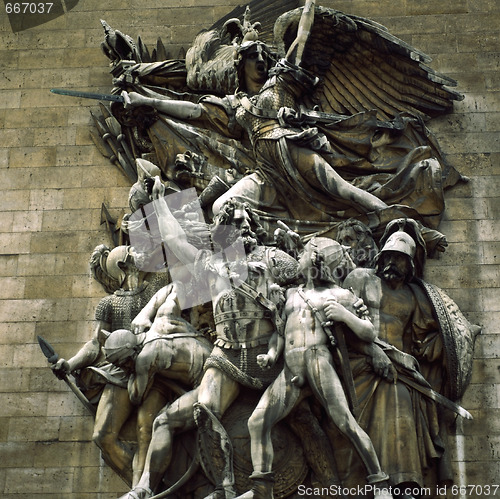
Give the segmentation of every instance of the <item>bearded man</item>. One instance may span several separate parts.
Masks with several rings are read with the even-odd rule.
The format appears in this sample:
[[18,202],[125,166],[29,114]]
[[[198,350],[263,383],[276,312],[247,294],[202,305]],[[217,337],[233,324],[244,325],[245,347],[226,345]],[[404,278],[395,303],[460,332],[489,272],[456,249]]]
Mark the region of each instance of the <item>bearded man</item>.
[[212,475],[217,484],[214,497],[235,497],[231,442],[220,422],[220,418],[237,397],[242,386],[263,391],[282,369],[277,366],[268,370],[261,370],[257,359],[258,355],[267,354],[274,356],[283,340],[281,310],[284,303],[284,295],[280,287],[291,282],[296,276],[298,262],[283,251],[262,244],[262,238],[265,233],[253,211],[245,204],[232,200],[227,201],[222,207],[211,228],[213,249],[198,249],[188,241],[186,232],[173,215],[166,202],[163,185],[158,178],[154,184],[152,197],[163,242],[179,261],[192,269],[196,283],[200,286],[205,282],[210,291],[216,332],[213,352],[205,364],[205,372],[200,384],[195,411],[202,449],[206,438],[207,444],[215,438],[220,442],[222,464],[216,466],[212,457],[204,459],[202,450],[201,460],[207,474]]
[[[343,284],[363,300],[369,311],[381,342],[370,346],[369,356],[352,355],[351,362],[360,408],[359,423],[368,433],[380,459],[382,468],[389,474],[391,484],[402,492],[397,497],[409,499],[419,495],[415,492],[407,493],[403,491],[416,491],[424,487],[451,480],[451,476],[438,409],[435,403],[405,382],[405,376],[442,394],[445,386],[444,357],[445,353],[439,323],[434,312],[433,305],[416,275],[417,269],[416,263],[417,243],[405,230],[397,230],[388,237],[375,261],[375,269],[357,268],[349,274]],[[351,466],[351,475],[356,473]]]

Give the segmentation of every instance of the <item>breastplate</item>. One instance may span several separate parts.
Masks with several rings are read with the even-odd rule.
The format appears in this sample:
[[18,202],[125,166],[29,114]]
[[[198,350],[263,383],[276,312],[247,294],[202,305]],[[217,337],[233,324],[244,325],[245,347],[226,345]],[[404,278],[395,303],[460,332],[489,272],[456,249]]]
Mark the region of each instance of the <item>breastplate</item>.
[[294,133],[293,131],[283,126],[278,119],[278,113],[281,108],[286,107],[292,108],[295,103],[292,94],[280,85],[281,81],[277,78],[273,78],[270,83],[266,84],[258,94],[249,98],[242,97],[235,113],[237,123],[246,130],[253,145],[259,139],[266,139],[277,140],[282,137]]

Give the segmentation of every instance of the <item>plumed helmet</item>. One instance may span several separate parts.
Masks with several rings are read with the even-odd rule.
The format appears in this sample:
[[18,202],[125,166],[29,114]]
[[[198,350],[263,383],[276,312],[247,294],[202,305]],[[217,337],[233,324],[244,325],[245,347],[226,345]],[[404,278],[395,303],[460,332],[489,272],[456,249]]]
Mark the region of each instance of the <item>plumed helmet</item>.
[[120,266],[120,263],[126,263],[127,259],[131,258],[131,246],[122,245],[116,247],[110,251],[108,255],[105,263],[108,274],[118,281],[120,286],[122,285],[126,278],[126,274]]
[[397,231],[392,234],[389,237],[381,250],[381,253],[389,251],[394,251],[402,253],[408,255],[412,260],[415,256],[416,250],[416,244],[414,240],[410,235],[405,232],[401,231]]
[[137,336],[130,331],[125,329],[119,329],[109,334],[104,344],[103,349],[107,360],[112,363],[116,363],[124,360],[137,351],[138,341]]

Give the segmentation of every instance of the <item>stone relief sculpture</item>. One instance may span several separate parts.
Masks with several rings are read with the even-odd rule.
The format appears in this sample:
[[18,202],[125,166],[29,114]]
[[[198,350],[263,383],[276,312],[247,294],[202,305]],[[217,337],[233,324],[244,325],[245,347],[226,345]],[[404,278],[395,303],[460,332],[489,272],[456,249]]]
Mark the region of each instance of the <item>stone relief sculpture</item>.
[[[367,498],[418,497],[417,489],[453,480],[446,441],[452,417],[471,417],[458,403],[469,381],[477,326],[471,325],[445,292],[424,280],[425,261],[445,251],[447,238],[438,229],[445,205],[444,191],[464,179],[445,158],[425,121],[450,111],[461,95],[449,88],[457,83],[427,66],[429,58],[372,21],[314,4],[255,0],[251,10],[239,8],[195,39],[184,57],[170,58],[160,40],[154,52],[105,23],[104,54],[109,58],[114,87],[109,95],[75,94],[113,102],[93,113],[95,146],[130,178],[129,210],[118,222],[104,211],[114,241],[124,243],[111,250],[102,247],[93,258],[92,272],[110,294],[98,306],[95,336],[70,360],[59,359],[52,367],[58,377],[74,375],[88,399],[97,406],[94,438],[109,465],[127,481],[131,489],[123,498],[179,497],[244,498],[299,497],[301,484],[346,498],[350,487],[364,487]],[[87,388],[85,372],[99,379],[100,398]],[[124,427],[135,424],[135,437],[124,437]]]
[[[381,470],[378,458],[369,437],[358,424],[350,409],[358,405],[348,401],[340,378],[335,369],[330,346],[334,347],[341,358],[339,363],[343,365],[349,362],[340,325],[345,324],[355,336],[369,344],[377,337],[374,325],[366,315],[358,314],[356,309],[357,297],[339,286],[334,273],[343,256],[339,242],[326,238],[313,238],[306,246],[299,261],[299,270],[305,278],[305,283],[288,289],[284,311],[286,318],[284,336],[284,368],[264,393],[248,422],[251,439],[251,451],[254,470],[251,477],[254,483],[252,489],[239,498],[272,497],[273,476],[272,469],[273,451],[271,437],[272,428],[276,422],[285,417],[297,404],[303,393],[302,388],[306,382],[336,426],[353,444],[367,470],[367,483],[377,486],[376,498],[390,498],[388,476]],[[257,359],[262,368],[266,368],[276,360],[267,355]],[[344,383],[352,385],[352,375],[349,369],[343,369]],[[352,390],[348,395],[357,397]]]
[[[169,277],[165,274],[151,275],[151,279],[137,268],[133,249],[129,246],[118,246],[110,251],[105,245],[99,245],[93,252],[91,263],[94,273],[109,290],[116,289],[113,293],[103,298],[99,303],[95,313],[96,325],[93,337],[72,357],[68,360],[61,358],[51,367],[58,377],[73,374],[85,396],[97,406],[93,439],[101,450],[105,461],[116,471],[128,480],[132,479],[132,461],[134,453],[132,448],[120,438],[120,433],[132,413],[134,408],[127,390],[128,377],[125,371],[109,362],[103,350],[103,346],[107,332],[124,329],[131,329],[132,320],[148,302],[157,289],[164,284]],[[156,406],[156,413],[166,402],[160,395],[158,400],[150,399],[138,412],[145,417],[154,415]],[[150,441],[146,435],[146,445]],[[148,427],[152,427],[152,419]]]

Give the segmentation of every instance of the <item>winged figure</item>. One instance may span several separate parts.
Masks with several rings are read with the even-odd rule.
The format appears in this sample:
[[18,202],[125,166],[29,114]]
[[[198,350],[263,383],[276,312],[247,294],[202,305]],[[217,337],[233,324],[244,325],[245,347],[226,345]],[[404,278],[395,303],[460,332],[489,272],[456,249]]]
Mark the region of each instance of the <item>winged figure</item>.
[[[454,80],[431,69],[429,57],[391,34],[385,27],[373,21],[318,5],[312,0],[260,0],[255,0],[233,11],[196,37],[189,49],[171,57],[160,39],[151,52],[140,39],[135,41],[102,21],[106,36],[102,48],[112,65],[114,103],[108,108],[101,104],[100,113],[93,114],[95,144],[131,181],[129,204],[132,214],[123,216],[120,223],[127,235],[117,235],[117,225],[103,206],[103,221],[114,226],[116,240],[130,242],[135,227],[145,238],[133,245],[149,256],[152,274],[164,269],[168,244],[156,229],[162,217],[150,206],[155,184],[166,185],[159,196],[192,194],[185,189],[194,188],[203,213],[196,219],[185,201],[175,214],[192,247],[199,248],[209,237],[209,221],[223,219],[225,203],[232,198],[237,206],[251,207],[268,235],[280,227],[302,245],[315,236],[335,237],[346,220],[354,219],[365,226],[377,245],[384,241],[384,231],[404,225],[417,241],[414,269],[421,278],[424,260],[446,246],[445,236],[437,231],[444,209],[444,190],[466,179],[449,163],[425,123],[452,110],[454,102],[462,99]],[[469,380],[470,370],[461,369],[472,362],[470,327],[451,300],[430,286],[424,288],[431,304],[421,322],[434,329],[432,307],[443,309],[441,321],[450,323],[445,350],[451,373],[463,372],[449,392],[459,397]],[[91,271],[110,293],[117,284],[102,268],[110,253],[104,245],[93,254]],[[388,477],[376,467],[366,470],[372,483],[386,483]],[[201,455],[207,477],[219,473],[214,467]],[[310,453],[318,463],[325,456],[310,442]],[[321,474],[314,470],[319,481],[334,479],[326,466]],[[150,497],[153,492],[143,488],[140,496],[135,490],[123,497]],[[259,474],[269,492],[273,486],[266,473]],[[221,463],[227,456],[219,448],[212,456]],[[389,499],[390,494],[379,493],[376,499]],[[305,477],[294,469],[297,480]],[[220,446],[219,437],[210,444]]]
[[[424,123],[429,119],[450,111],[461,94],[451,89],[457,82],[429,68],[430,58],[388,32],[384,26],[367,19],[319,6],[312,9],[309,28],[301,40],[300,57],[292,45],[297,38],[303,10],[296,2],[279,3],[261,0],[250,3],[251,10],[239,8],[196,37],[185,58],[129,64],[115,80],[115,92],[126,90],[133,97],[129,106],[113,103],[112,112],[121,124],[133,158],[146,157],[159,166],[166,179],[174,180],[176,159],[187,151],[204,158],[221,172],[235,172],[232,178],[244,177],[222,196],[219,204],[229,197],[237,197],[251,203],[272,230],[279,218],[302,235],[324,231],[334,233],[339,220],[355,217],[368,224],[380,238],[385,223],[398,216],[410,216],[433,230],[437,229],[444,207],[443,190],[465,179],[445,159],[436,140]],[[272,159],[266,151],[257,154],[255,136],[234,126],[235,118],[227,109],[236,109],[238,101],[248,108],[249,120],[275,120],[286,137],[287,146],[313,147],[333,171],[326,176],[336,184],[325,185],[320,174],[311,182],[311,171],[301,171],[280,153]],[[286,55],[310,81],[300,91],[296,85],[282,102],[272,102],[271,82],[276,80],[277,65]],[[266,76],[255,91],[247,90],[243,70],[248,50],[259,46],[266,65]],[[165,102],[183,102],[210,110],[199,119],[187,119],[165,112]],[[207,172],[205,184],[196,183],[199,193],[207,186],[214,171]],[[337,184],[347,193],[339,196]],[[267,91],[267,103],[261,95]],[[194,186],[190,182],[179,187]]]

